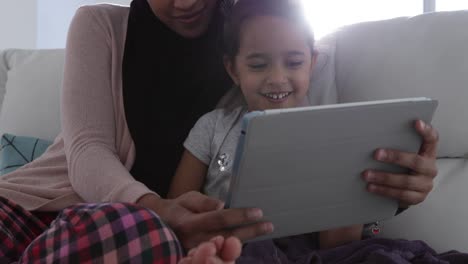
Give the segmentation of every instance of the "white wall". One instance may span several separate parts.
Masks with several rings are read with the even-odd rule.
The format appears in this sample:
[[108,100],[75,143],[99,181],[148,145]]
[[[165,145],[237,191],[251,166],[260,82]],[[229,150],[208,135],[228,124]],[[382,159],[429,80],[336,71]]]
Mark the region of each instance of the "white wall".
[[127,5],[132,1],[130,0],[111,0],[107,1],[103,0],[38,0],[38,6],[37,37],[37,48],[64,48],[69,24],[76,10],[79,6],[103,2]]
[[11,48],[22,48],[26,49],[37,48],[64,48],[69,24],[77,8],[82,5],[104,2],[126,5],[130,4],[131,0],[33,0],[0,0],[0,49]]
[[11,48],[35,48],[37,44],[37,34],[36,30],[37,18],[37,0],[0,0],[0,49]]

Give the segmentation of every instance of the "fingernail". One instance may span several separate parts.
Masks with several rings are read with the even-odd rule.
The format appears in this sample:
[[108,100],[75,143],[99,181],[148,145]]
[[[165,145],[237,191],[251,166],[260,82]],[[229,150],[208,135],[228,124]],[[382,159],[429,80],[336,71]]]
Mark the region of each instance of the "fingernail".
[[366,171],[364,175],[364,179],[367,181],[371,181],[375,180],[375,174],[371,171]]
[[368,189],[370,192],[375,192],[377,189],[377,187],[373,184],[369,184]]
[[424,121],[420,121],[421,127],[423,130],[426,129],[426,125]]
[[262,228],[264,229],[262,230],[266,233],[270,233],[274,231],[274,227],[272,223],[265,223]]
[[249,209],[247,213],[247,217],[252,220],[258,220],[262,218],[263,217],[263,213],[261,209],[255,208],[251,209]]
[[387,154],[386,151],[381,149],[382,150],[378,150],[377,155],[377,159],[381,161],[385,160],[387,158]]
[[225,203],[223,202],[219,202],[217,207],[217,211],[218,210],[224,209],[225,205]]
[[222,239],[222,236],[218,236],[214,237],[211,239],[210,240],[210,241],[215,242]]

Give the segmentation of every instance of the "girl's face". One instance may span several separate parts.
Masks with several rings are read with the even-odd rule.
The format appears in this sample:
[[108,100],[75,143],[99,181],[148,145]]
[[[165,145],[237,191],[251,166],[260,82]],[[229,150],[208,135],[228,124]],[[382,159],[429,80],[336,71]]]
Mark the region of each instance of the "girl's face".
[[225,64],[228,72],[236,84],[240,87],[247,102],[250,111],[280,108],[287,108],[305,105],[307,101],[306,97],[309,86],[311,72],[316,60],[316,53],[313,54],[304,34],[296,25],[284,18],[272,16],[258,16],[245,21],[241,27],[239,49],[238,53],[233,60],[226,59]]
[[148,2],[156,16],[164,23],[175,32],[184,37],[189,38],[195,38],[203,34],[207,29],[213,15],[217,0],[148,0]]

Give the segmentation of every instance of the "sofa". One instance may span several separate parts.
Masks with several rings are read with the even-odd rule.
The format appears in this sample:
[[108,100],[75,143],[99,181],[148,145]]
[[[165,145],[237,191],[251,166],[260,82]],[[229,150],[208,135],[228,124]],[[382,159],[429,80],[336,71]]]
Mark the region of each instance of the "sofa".
[[[314,70],[309,97],[312,104],[323,104],[423,96],[439,100],[439,107],[432,123],[440,132],[440,140],[437,163],[439,171],[433,190],[424,203],[414,206],[397,216],[382,222],[383,230],[380,236],[425,241],[437,251],[442,252],[453,249],[468,253],[468,194],[465,190],[468,186],[468,106],[468,32],[468,11],[453,11],[425,14],[413,17],[404,17],[387,20],[362,23],[344,27],[317,42],[319,54],[317,66]],[[60,132],[60,94],[64,61],[64,50],[23,50],[11,49],[0,52],[0,134],[6,133],[52,140]]]

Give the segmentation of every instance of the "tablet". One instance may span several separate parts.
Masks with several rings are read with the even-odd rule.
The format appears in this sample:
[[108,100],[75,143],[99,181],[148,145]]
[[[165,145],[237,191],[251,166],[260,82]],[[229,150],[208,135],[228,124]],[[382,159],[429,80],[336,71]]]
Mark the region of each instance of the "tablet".
[[373,159],[373,154],[377,148],[387,148],[418,153],[422,140],[414,128],[414,122],[418,118],[430,124],[438,102],[428,98],[406,98],[401,99],[270,110],[251,112],[244,116],[242,132],[236,152],[233,174],[226,204],[227,208],[238,208],[257,207],[264,211],[264,220],[272,221],[276,230],[271,234],[255,239],[259,240],[307,233],[356,224],[369,223],[389,218],[395,215],[398,205],[397,201],[369,193],[360,174],[368,168],[396,173],[408,173],[406,169],[394,165],[384,164]]

